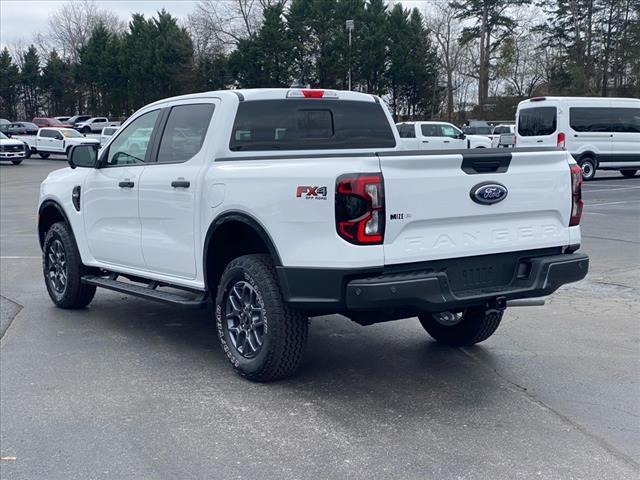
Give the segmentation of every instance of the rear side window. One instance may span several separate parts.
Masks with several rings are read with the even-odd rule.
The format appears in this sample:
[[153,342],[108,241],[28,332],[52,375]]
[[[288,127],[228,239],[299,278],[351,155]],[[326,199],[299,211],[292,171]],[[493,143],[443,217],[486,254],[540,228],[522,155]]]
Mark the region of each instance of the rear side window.
[[572,107],[570,110],[570,126],[574,131],[581,132],[610,132],[612,127],[611,108],[600,108],[594,107],[576,108]]
[[556,131],[557,125],[557,111],[556,107],[539,107],[535,108],[529,108],[520,110],[518,116],[518,133],[522,136],[534,136],[551,135]]
[[392,130],[381,106],[373,102],[326,100],[317,99],[309,100],[289,99],[285,100],[269,100],[240,102],[233,128],[229,146],[231,151],[295,150],[328,149],[383,148],[395,146],[395,140]]
[[500,127],[495,127],[493,134],[499,134],[510,133],[510,128],[507,126],[498,126]]
[[52,130],[44,129],[40,131],[40,137],[47,138],[53,138],[56,136],[56,132]]
[[200,151],[211,119],[214,108],[214,104],[192,104],[172,107],[161,140],[157,161],[161,163],[177,163],[184,162],[190,159]]
[[416,138],[415,130],[415,126],[413,125],[398,125],[398,129],[399,135],[402,138]]

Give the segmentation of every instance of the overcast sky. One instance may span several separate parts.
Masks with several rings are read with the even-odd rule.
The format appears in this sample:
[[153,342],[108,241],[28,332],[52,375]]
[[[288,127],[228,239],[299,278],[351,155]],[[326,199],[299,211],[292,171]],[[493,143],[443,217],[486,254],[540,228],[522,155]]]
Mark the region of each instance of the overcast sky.
[[[50,13],[60,7],[67,0],[0,0],[0,45],[4,46],[22,42],[29,45],[37,32],[45,32],[47,28],[47,20]],[[152,16],[159,10],[163,8],[175,16],[184,19],[194,8],[197,0],[97,0],[100,7],[113,11],[125,20],[129,19],[132,13],[142,13],[148,16]],[[427,0],[402,0],[401,2],[408,8],[419,7],[422,11]],[[391,0],[387,3],[400,3]]]

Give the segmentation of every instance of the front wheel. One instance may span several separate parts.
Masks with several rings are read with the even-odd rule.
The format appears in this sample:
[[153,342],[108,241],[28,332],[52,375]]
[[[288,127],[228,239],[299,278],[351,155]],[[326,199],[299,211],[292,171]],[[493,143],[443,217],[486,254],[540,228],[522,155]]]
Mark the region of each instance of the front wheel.
[[89,127],[83,127],[81,131],[81,133],[86,134],[91,132],[91,128]]
[[637,172],[637,170],[624,169],[626,170],[621,170],[621,173],[624,177],[631,178],[635,176]]
[[482,342],[490,337],[496,330],[500,324],[504,311],[496,310],[489,310],[479,307],[470,307],[457,312],[425,313],[419,316],[420,323],[430,336],[439,342],[452,346],[467,346]]
[[43,271],[46,287],[51,299],[56,306],[67,309],[78,309],[86,306],[92,301],[97,287],[81,283],[81,278],[85,270],[70,227],[64,222],[57,222],[51,226],[45,237],[43,248]]
[[580,166],[582,170],[582,176],[585,181],[591,180],[595,177],[596,171],[595,161],[592,158],[588,157],[580,161]]
[[39,152],[39,156],[43,159],[45,159],[49,158],[50,154],[48,153]]
[[25,159],[29,159],[30,158],[32,153],[30,147],[26,147],[25,150]]
[[18,165],[22,163],[22,160],[12,160],[12,164],[14,165]]
[[248,379],[261,382],[271,381],[286,377],[294,373],[301,362],[306,344],[308,329],[308,317],[284,303],[278,284],[275,269],[268,255],[253,254],[239,257],[231,261],[224,270],[217,292],[215,309],[216,323],[219,340],[226,357],[236,372]]

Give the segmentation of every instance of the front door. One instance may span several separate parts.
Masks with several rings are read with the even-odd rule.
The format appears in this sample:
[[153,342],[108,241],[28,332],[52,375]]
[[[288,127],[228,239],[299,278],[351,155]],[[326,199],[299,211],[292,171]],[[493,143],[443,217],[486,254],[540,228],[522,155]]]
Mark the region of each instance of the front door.
[[94,258],[100,262],[111,265],[133,268],[144,268],[145,264],[141,248],[141,225],[138,210],[139,183],[149,157],[147,147],[160,115],[159,109],[141,115],[120,132],[106,151],[102,152],[99,167],[88,174],[83,185],[83,203],[85,228],[89,249]]
[[443,144],[443,149],[462,149],[466,148],[466,140],[461,138],[462,132],[453,126],[452,125],[442,124],[440,126]]
[[439,150],[443,148],[442,137],[441,138],[440,126],[437,124],[421,124],[420,127],[419,132],[422,145],[422,150]]

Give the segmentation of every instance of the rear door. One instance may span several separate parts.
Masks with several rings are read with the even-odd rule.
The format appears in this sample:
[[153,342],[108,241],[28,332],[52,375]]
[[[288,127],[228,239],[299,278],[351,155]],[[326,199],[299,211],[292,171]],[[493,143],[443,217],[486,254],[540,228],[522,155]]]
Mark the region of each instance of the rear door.
[[163,133],[157,144],[153,146],[153,160],[144,171],[140,180],[139,203],[142,238],[141,243],[147,269],[153,272],[191,279],[196,277],[195,233],[199,210],[196,207],[196,199],[203,187],[199,181],[199,174],[207,163],[208,158],[204,143],[218,100],[201,99],[170,106],[160,128]]
[[[385,265],[534,249],[569,244],[569,227],[571,200],[568,153],[564,151],[519,152],[515,151],[502,153],[480,153],[473,151],[463,154],[408,155],[401,152],[379,153],[385,187],[386,222],[384,244]],[[499,203],[485,204],[473,200],[474,192],[487,184],[498,184],[506,189],[507,195]]]
[[517,142],[517,147],[532,147],[557,146],[558,116],[559,104],[546,100],[536,102],[530,102],[520,106],[517,112],[516,122]]
[[570,104],[568,110],[569,126],[567,137],[567,150],[574,154],[581,154],[585,152],[595,153],[599,161],[609,161],[613,148],[612,113],[609,102],[604,102],[600,99],[593,100],[582,99],[574,105]]
[[439,124],[430,124],[424,123],[422,124],[418,124],[418,132],[422,145],[421,150],[439,150],[444,148],[442,133]]

